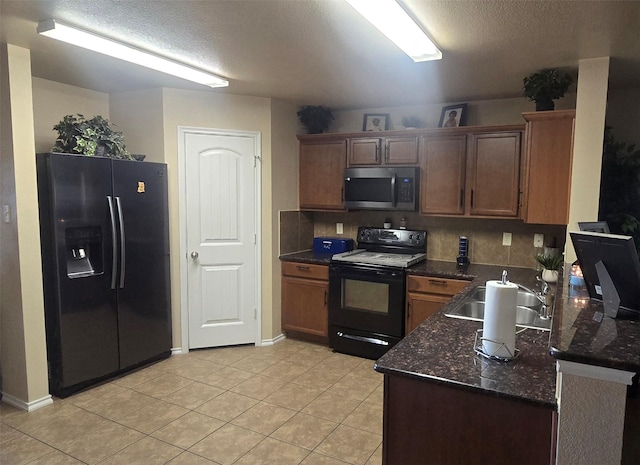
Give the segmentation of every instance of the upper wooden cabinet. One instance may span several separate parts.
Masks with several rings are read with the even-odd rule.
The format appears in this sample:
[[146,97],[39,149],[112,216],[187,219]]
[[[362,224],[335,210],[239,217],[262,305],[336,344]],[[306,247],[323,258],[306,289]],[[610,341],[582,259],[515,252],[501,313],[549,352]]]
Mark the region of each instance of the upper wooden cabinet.
[[492,132],[425,136],[422,143],[421,168],[421,198],[420,213],[431,215],[489,217],[512,218],[518,217],[519,211],[521,144],[521,130],[515,130],[512,126],[511,130],[496,130]]
[[350,138],[348,143],[349,147],[349,166],[376,165],[418,165],[418,136],[395,136],[393,137],[366,137]]
[[575,110],[565,110],[563,111],[544,111],[528,113],[523,113],[523,117],[526,121],[525,136],[525,148],[524,167],[525,176],[522,218],[525,223],[566,225],[569,220],[569,204],[570,198]]
[[334,210],[343,210],[343,180],[347,157],[346,138],[330,140],[301,140],[299,154],[299,203],[301,209]]
[[501,133],[473,134],[470,138],[468,149],[468,159],[467,168],[470,175],[467,185],[468,193],[467,198],[469,214],[475,216],[517,217],[519,213],[521,138],[521,132],[507,132]]
[[343,210],[343,179],[346,166],[364,166],[391,165],[420,166],[420,213],[428,215],[499,218],[517,218],[519,214],[521,163],[521,142],[524,125],[446,128],[387,132],[383,135],[374,136],[370,133],[299,135],[300,147],[299,200],[301,209],[320,210]]
[[421,170],[420,212],[424,214],[464,215],[465,209],[466,152],[466,135],[455,135],[451,136],[425,138],[422,145],[423,149],[420,166]]

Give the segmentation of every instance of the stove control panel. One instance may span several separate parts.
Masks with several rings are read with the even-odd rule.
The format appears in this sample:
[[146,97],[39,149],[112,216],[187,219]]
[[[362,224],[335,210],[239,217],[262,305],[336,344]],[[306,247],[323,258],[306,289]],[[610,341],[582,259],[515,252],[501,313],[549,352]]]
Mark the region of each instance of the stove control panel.
[[358,232],[358,242],[360,248],[367,245],[374,245],[417,248],[424,249],[426,245],[426,240],[427,232],[423,230],[413,231],[415,230],[393,229],[388,229],[364,227],[359,227]]

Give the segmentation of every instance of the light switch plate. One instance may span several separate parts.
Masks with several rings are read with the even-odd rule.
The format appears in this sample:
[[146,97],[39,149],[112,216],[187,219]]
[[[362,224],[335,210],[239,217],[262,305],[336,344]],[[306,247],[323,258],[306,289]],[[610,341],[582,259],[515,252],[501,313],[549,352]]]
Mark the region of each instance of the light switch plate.
[[503,238],[502,245],[505,246],[511,246],[512,242],[512,233],[504,232],[503,233]]
[[533,243],[534,247],[543,247],[544,245],[544,235],[542,234],[534,234],[534,239]]
[[343,234],[343,223],[336,223],[336,234]]

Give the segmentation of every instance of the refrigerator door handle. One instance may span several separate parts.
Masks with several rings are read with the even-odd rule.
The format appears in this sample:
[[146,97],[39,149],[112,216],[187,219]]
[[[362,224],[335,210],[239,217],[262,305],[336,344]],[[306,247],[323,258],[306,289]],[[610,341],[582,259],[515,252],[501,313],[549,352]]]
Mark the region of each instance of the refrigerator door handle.
[[120,228],[120,280],[119,287],[124,289],[125,277],[125,231],[123,219],[123,215],[120,197],[116,196],[115,198],[118,211],[118,216]]
[[117,247],[116,226],[116,222],[115,218],[113,200],[111,196],[107,196],[108,203],[109,209],[111,226],[112,230],[112,268],[111,285],[111,289],[116,289],[117,267]]

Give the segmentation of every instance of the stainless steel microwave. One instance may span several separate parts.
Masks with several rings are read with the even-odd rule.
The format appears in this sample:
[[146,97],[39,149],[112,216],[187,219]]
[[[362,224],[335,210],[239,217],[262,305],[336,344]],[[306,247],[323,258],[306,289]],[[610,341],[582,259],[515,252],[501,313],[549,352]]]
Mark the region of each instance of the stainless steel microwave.
[[361,168],[345,168],[344,185],[344,208],[359,209],[417,211],[419,187],[419,167],[363,167]]

